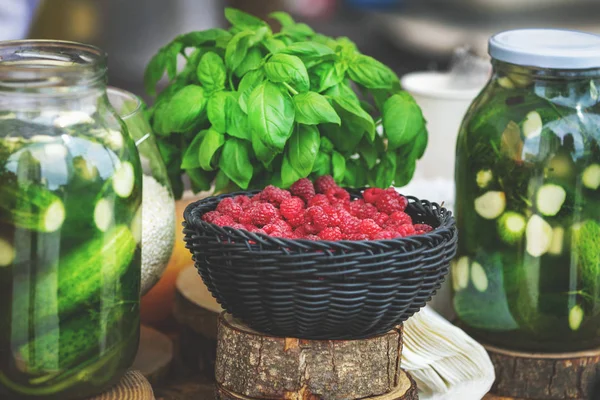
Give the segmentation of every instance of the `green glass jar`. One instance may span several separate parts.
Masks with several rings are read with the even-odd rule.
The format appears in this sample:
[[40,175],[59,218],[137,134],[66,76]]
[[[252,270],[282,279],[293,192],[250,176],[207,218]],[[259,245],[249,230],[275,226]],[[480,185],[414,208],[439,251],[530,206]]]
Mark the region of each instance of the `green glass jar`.
[[136,354],[139,337],[140,250],[141,220],[135,217],[142,200],[142,175],[138,152],[123,123],[109,103],[106,92],[106,56],[98,48],[75,43],[48,41],[17,41],[0,43],[0,399],[80,399],[99,393],[114,384],[131,365]]
[[519,30],[498,34],[489,41],[494,71],[490,81],[469,109],[458,137],[456,167],[456,212],[460,235],[459,252],[452,267],[453,304],[460,323],[469,333],[483,342],[511,349],[551,352],[590,349],[600,344],[600,37],[578,32],[547,30]]

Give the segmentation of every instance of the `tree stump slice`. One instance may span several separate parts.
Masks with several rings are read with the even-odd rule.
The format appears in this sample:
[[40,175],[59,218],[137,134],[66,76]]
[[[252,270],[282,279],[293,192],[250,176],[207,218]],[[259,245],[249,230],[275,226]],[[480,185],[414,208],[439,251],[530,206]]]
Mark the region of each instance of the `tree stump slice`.
[[194,266],[190,266],[184,269],[179,275],[176,282],[175,302],[173,314],[178,323],[182,325],[180,333],[180,342],[181,358],[186,366],[192,370],[201,372],[208,377],[214,378],[214,369],[216,354],[217,332],[218,319],[222,309],[208,290]]
[[[389,393],[381,396],[369,397],[368,400],[418,400],[418,394],[417,385],[409,374],[401,370],[399,378],[399,383],[396,389]],[[263,399],[252,398],[232,393],[223,388],[219,385],[216,385],[215,392],[215,396],[216,400],[261,400]],[[312,397],[309,394],[308,397],[289,397],[285,399],[300,400],[308,400],[319,399],[319,397]]]
[[123,377],[120,382],[108,391],[100,395],[87,399],[90,400],[155,400],[155,399],[152,387],[146,378],[142,374],[141,372],[132,370],[127,372]]
[[402,327],[372,338],[360,340],[306,340],[268,336],[251,329],[235,319],[231,315],[223,313],[219,320],[219,324],[215,378],[218,385],[227,392],[252,399],[345,400],[379,396],[388,394],[396,390],[401,380],[402,372],[400,368],[402,345]]
[[140,333],[140,340],[137,354],[132,369],[139,371],[153,385],[157,385],[163,382],[169,371],[174,356],[173,343],[169,337],[154,329],[142,325]]
[[497,396],[522,399],[541,400],[564,400],[569,399],[580,400],[587,400],[596,380],[600,378],[600,349],[579,352],[546,354],[540,353],[526,353],[506,350],[486,345],[485,347],[494,365],[496,376],[496,380],[490,392]]

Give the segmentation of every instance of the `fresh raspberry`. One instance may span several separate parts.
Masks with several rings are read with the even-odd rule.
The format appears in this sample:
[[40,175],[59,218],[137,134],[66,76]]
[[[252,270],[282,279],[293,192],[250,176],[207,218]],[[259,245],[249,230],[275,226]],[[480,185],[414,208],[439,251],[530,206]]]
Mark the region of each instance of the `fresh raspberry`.
[[395,211],[397,212],[393,212],[390,216],[390,221],[391,221],[396,225],[400,226],[406,224],[412,224],[412,219],[409,215],[402,211]]
[[409,224],[405,224],[397,228],[397,231],[400,236],[405,237],[413,235],[416,233],[414,226]]
[[330,205],[330,202],[326,195],[322,194],[316,194],[308,203],[308,207],[315,206]]
[[305,224],[305,218],[303,213],[302,213],[293,218],[288,220],[287,222],[294,228],[302,226]]
[[349,192],[342,188],[338,187],[334,187],[329,189],[326,193],[326,195],[329,200],[331,204],[342,203],[350,201],[350,196]]
[[382,229],[374,220],[370,219],[365,219],[360,222],[359,227],[359,233],[362,233],[366,235],[370,238],[374,237],[377,233],[381,231]]
[[387,214],[383,213],[377,213],[374,217],[373,219],[379,226],[383,227],[386,223],[389,218],[390,218]]
[[348,218],[341,219],[340,228],[344,234],[348,235],[349,234],[354,234],[359,233],[359,229],[360,221],[359,219],[353,216],[351,216]]
[[360,212],[360,217],[358,218],[365,219],[374,219],[378,212],[377,208],[371,204],[367,203],[365,204],[364,204]]
[[398,236],[398,233],[388,230],[384,230],[379,232],[372,238],[375,240],[381,240],[392,239]]
[[319,233],[319,237],[323,240],[335,241],[342,240],[343,236],[341,230],[337,227],[330,227],[325,229]]
[[221,216],[215,219],[213,223],[218,226],[231,226],[235,224],[235,222],[232,217],[231,217],[227,215],[221,215]]
[[221,216],[221,215],[222,214],[217,211],[210,211],[208,212],[202,216],[202,220],[209,223],[214,223],[214,222],[217,218]]
[[271,204],[267,203],[259,203],[252,208],[251,212],[252,222],[257,226],[262,226],[266,225],[275,220],[279,218],[279,213],[277,209]]
[[416,234],[422,234],[430,232],[433,230],[433,227],[427,224],[415,224],[414,227]]
[[228,215],[236,221],[238,221],[241,214],[242,214],[243,210],[241,206],[235,202],[234,198],[228,197],[230,198],[225,198],[218,203],[216,210],[217,211],[224,215]]
[[365,234],[361,233],[353,233],[351,234],[347,234],[345,237],[346,240],[356,241],[369,240],[369,236]]
[[313,185],[311,181],[306,178],[302,178],[294,183],[290,188],[291,195],[297,196],[304,200],[307,204],[315,195],[315,190]]
[[313,234],[309,234],[305,236],[304,239],[308,240],[317,241],[321,240],[319,236]]
[[329,218],[329,225],[330,227],[334,227],[339,226],[341,221],[339,216],[338,211],[334,206],[330,205],[323,205],[322,208],[325,213]]
[[406,199],[402,196],[401,196],[396,192],[387,190],[380,195],[375,204],[378,210],[387,214],[391,214],[397,211],[404,211],[406,207],[407,203]]
[[234,198],[234,202],[239,205],[244,209],[251,203],[251,201],[249,197],[245,195],[240,195],[235,197]]
[[248,225],[253,225],[254,227],[251,209],[247,209],[240,215],[239,219],[239,223],[240,223],[247,226]]
[[314,186],[317,193],[326,194],[329,189],[334,188],[339,186],[335,183],[335,182],[332,176],[328,175],[327,175],[319,177],[315,181]]
[[376,202],[379,197],[384,191],[383,189],[379,188],[369,188],[364,191],[363,196],[365,202],[373,204]]
[[278,206],[286,199],[290,198],[291,196],[290,192],[274,186],[269,184],[261,193],[261,199],[274,205]]
[[283,232],[292,232],[292,228],[289,223],[281,219],[278,219],[271,223],[272,224],[276,226],[277,228]]
[[242,224],[238,223],[231,225],[231,228],[238,229],[238,230],[241,229],[246,230],[246,227]]
[[325,212],[322,207],[318,206],[314,206],[307,209],[305,213],[305,229],[310,233],[317,233],[324,229],[328,227],[330,220],[329,216]]
[[349,210],[350,214],[356,217],[360,217],[358,216],[361,215],[362,209],[365,203],[363,199],[359,199],[351,202],[349,206]]
[[300,226],[293,230],[294,235],[298,238],[303,238],[308,234],[306,231],[304,226]]
[[283,217],[289,220],[297,218],[299,215],[303,215],[304,211],[304,201],[299,197],[291,197],[282,201],[280,205],[280,211]]
[[286,238],[292,238],[292,232],[288,232],[277,229],[268,234],[273,237]]

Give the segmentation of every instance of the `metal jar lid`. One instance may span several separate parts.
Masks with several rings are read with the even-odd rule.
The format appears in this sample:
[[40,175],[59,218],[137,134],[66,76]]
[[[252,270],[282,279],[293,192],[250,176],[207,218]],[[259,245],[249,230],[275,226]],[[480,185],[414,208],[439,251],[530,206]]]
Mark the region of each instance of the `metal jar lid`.
[[600,68],[600,35],[577,31],[553,29],[519,29],[502,32],[492,36],[489,42],[489,53],[491,57],[497,60],[517,65],[553,69],[583,69]]

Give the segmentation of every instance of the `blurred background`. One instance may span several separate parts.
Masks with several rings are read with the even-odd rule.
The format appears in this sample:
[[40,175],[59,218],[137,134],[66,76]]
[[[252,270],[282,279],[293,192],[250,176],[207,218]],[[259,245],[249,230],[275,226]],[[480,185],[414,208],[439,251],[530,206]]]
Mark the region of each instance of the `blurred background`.
[[155,52],[179,33],[224,25],[222,7],[233,6],[264,17],[273,10],[287,10],[299,20],[310,24],[317,31],[334,36],[345,35],[355,41],[363,52],[377,58],[391,67],[400,75],[413,71],[447,69],[452,59],[453,51],[458,47],[467,46],[476,54],[485,57],[487,38],[495,32],[516,27],[560,27],[600,33],[600,1],[593,0],[228,0],[38,0],[0,0],[0,40],[26,37],[73,40],[97,45],[109,52],[110,84],[143,95],[142,78],[145,65]]

